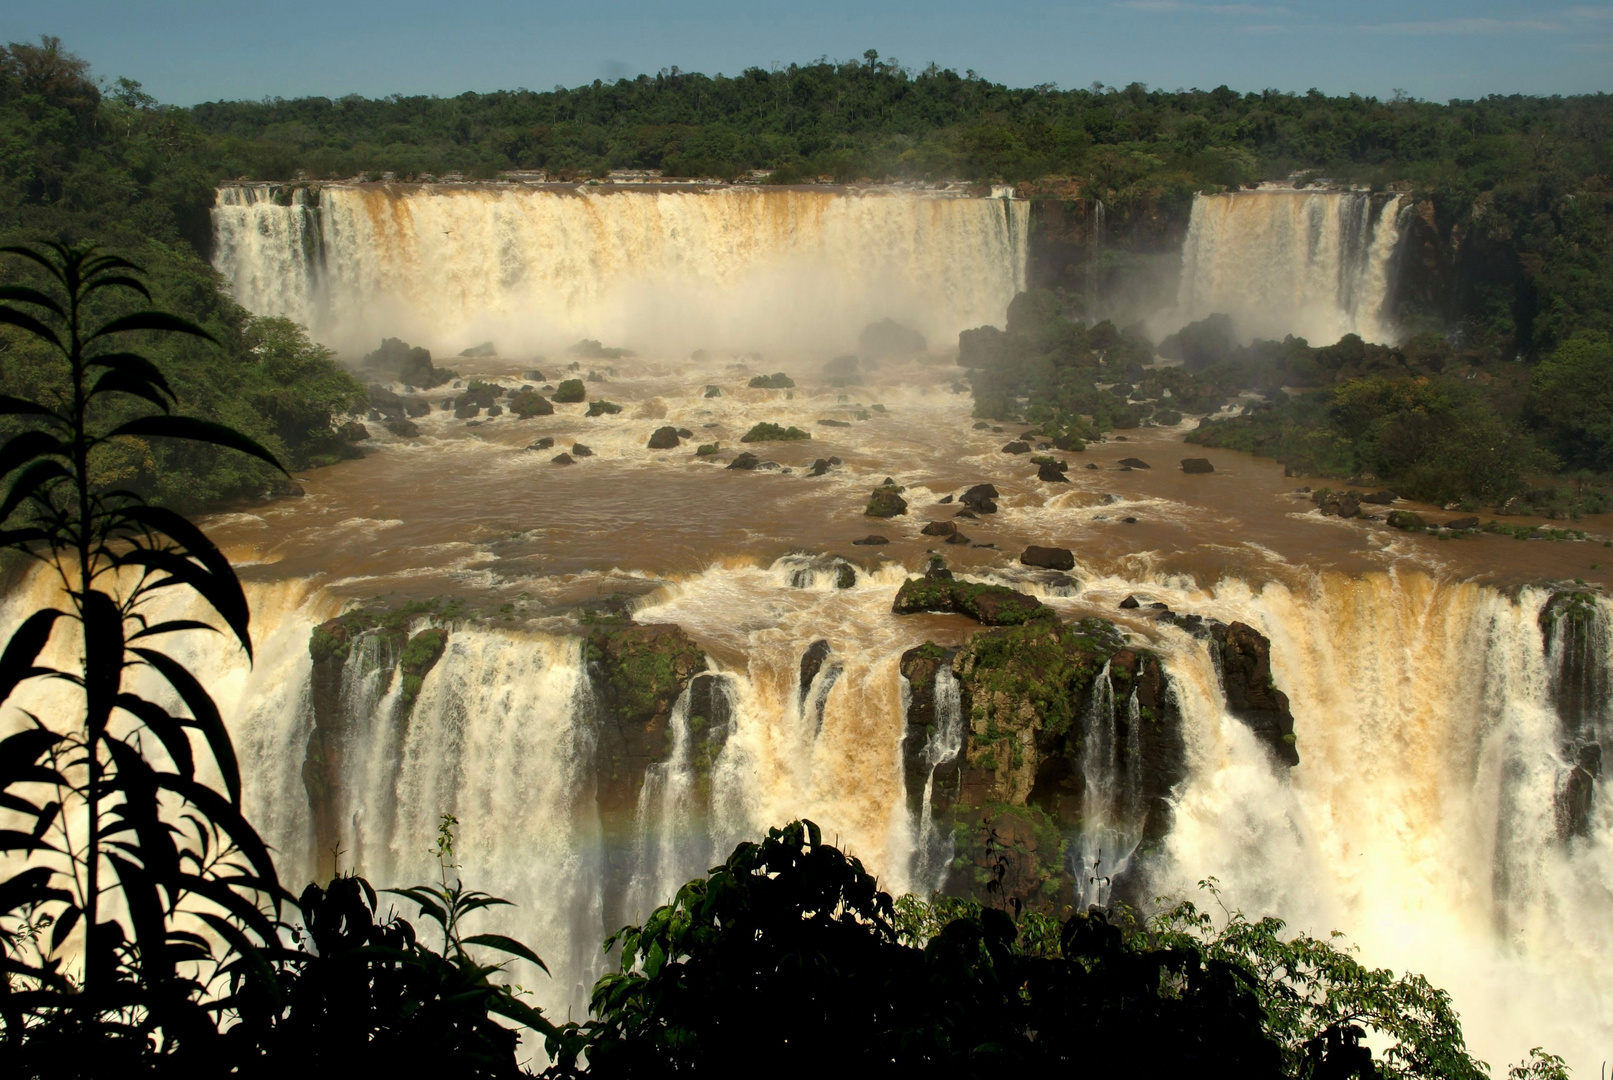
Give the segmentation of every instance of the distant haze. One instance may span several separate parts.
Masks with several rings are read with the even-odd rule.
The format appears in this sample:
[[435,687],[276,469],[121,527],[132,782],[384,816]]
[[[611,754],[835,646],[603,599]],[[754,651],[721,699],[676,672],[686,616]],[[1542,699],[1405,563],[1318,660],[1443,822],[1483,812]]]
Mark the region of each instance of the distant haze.
[[899,0],[879,5],[830,0],[815,4],[697,0],[674,5],[618,0],[581,5],[535,0],[485,0],[472,6],[435,0],[392,0],[381,9],[349,0],[290,0],[271,9],[183,0],[58,0],[50,5],[9,5],[0,14],[0,40],[33,40],[50,33],[91,62],[98,76],[136,78],[162,102],[186,105],[208,100],[321,95],[452,94],[523,87],[539,90],[648,73],[673,65],[710,74],[830,57],[850,60],[871,47],[914,68],[933,62],[1014,86],[1143,83],[1160,88],[1307,89],[1388,97],[1396,91],[1438,101],[1497,93],[1561,94],[1606,91],[1613,82],[1613,3],[1543,4],[1486,0],[1366,1],[1344,4],[1299,0],[1244,3],[1152,0],[1051,4]]

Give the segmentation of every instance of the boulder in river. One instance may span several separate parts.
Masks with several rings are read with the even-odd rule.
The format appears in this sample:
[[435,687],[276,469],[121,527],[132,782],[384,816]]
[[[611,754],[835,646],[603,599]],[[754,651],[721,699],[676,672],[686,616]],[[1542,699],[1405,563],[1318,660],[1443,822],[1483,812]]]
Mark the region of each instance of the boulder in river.
[[962,614],[987,625],[1019,625],[1030,621],[1054,618],[1054,613],[1035,598],[1003,586],[965,582],[931,573],[908,579],[899,590],[892,609],[894,614],[910,614],[928,612]]
[[546,377],[541,370],[535,369],[528,369],[521,374],[523,379],[538,383],[542,383],[547,381]]
[[570,454],[562,453],[551,459],[553,464],[562,465],[571,465],[576,463]]
[[1028,566],[1061,571],[1069,570],[1074,567],[1073,552],[1068,549],[1053,547],[1032,546],[1027,547],[1020,557],[1021,564]]
[[693,438],[693,432],[689,429],[685,427],[680,427],[675,430],[679,439],[688,439]]
[[768,422],[762,422],[753,426],[740,440],[745,443],[810,440],[811,434],[794,426],[784,427]]
[[1151,469],[1150,465],[1141,459],[1133,457],[1129,457],[1119,460],[1118,465],[1125,468],[1138,469]]
[[731,470],[755,471],[760,463],[760,459],[755,454],[748,452],[742,452],[726,467]]
[[921,530],[921,534],[933,536],[951,536],[957,533],[957,527],[953,522],[943,521],[930,521]]
[[577,443],[573,445],[571,452],[575,457],[585,457],[594,456],[594,451],[589,447],[583,444]]
[[865,516],[888,518],[907,514],[907,502],[893,489],[886,486],[874,490],[865,508]]
[[968,508],[978,513],[988,514],[997,512],[997,505],[994,500],[1000,496],[994,485],[987,483],[973,486],[966,491],[960,496],[958,501]]
[[1219,651],[1223,687],[1229,712],[1250,727],[1279,761],[1291,767],[1299,763],[1292,715],[1286,694],[1276,687],[1270,670],[1270,640],[1245,623],[1213,624],[1209,634]]
[[1360,516],[1360,498],[1357,492],[1351,491],[1336,492],[1323,488],[1313,493],[1312,499],[1317,505],[1322,516],[1337,516],[1343,518],[1354,518]]
[[554,411],[553,405],[548,400],[534,390],[522,388],[510,400],[510,412],[523,419],[538,416],[552,415]]
[[554,441],[553,437],[545,436],[528,445],[525,449],[529,451],[544,450],[554,447]]
[[578,403],[586,400],[586,386],[582,379],[573,378],[563,380],[553,393],[552,400],[557,403]]
[[671,449],[679,446],[680,440],[676,429],[670,426],[664,426],[655,430],[651,435],[647,443],[647,449]]
[[1031,448],[1028,443],[1020,440],[1016,440],[1005,444],[1002,448],[1003,453],[1016,455],[1029,453]]
[[870,534],[863,538],[850,542],[856,546],[882,546],[891,542],[885,537],[877,534]]
[[712,385],[706,385],[703,396],[706,398],[716,398],[722,396],[722,391],[718,386]]
[[852,426],[851,422],[824,418],[817,421],[819,426],[842,428],[848,428]]
[[1360,502],[1377,505],[1391,505],[1397,500],[1397,496],[1393,491],[1385,490],[1360,495]]
[[1468,530],[1477,529],[1480,523],[1479,518],[1475,516],[1469,516],[1446,521],[1442,527],[1447,530]]
[[367,440],[371,437],[365,425],[355,420],[350,420],[339,427],[336,433],[339,439],[350,444]]
[[1067,466],[1063,467],[1059,465],[1050,463],[1042,463],[1038,469],[1038,479],[1044,482],[1065,483],[1069,482],[1066,474]]
[[400,417],[388,418],[384,423],[387,430],[394,435],[403,438],[410,438],[417,437],[420,433],[418,427],[410,420]]
[[944,542],[945,544],[954,545],[960,545],[969,544],[972,540],[967,536],[960,532],[956,532],[947,536]]
[[1206,474],[1215,472],[1213,464],[1207,458],[1183,458],[1181,462],[1181,468],[1184,473],[1191,474]]
[[816,477],[824,475],[828,472],[831,466],[828,460],[820,458],[815,460],[809,469],[807,475],[812,477]]
[[1129,594],[1118,604],[1119,608],[1128,610],[1140,608],[1140,603],[1134,595]]

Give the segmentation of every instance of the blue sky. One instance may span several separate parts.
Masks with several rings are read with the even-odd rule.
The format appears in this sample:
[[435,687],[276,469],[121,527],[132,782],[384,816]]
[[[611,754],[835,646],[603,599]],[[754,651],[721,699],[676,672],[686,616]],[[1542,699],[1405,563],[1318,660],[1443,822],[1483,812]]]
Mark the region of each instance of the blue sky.
[[475,5],[438,0],[281,0],[275,4],[187,0],[54,0],[49,4],[0,3],[0,40],[33,40],[50,33],[91,62],[97,75],[134,77],[162,101],[179,104],[224,98],[455,93],[521,87],[542,89],[677,67],[710,73],[814,59],[859,57],[869,47],[915,68],[932,61],[1016,86],[1144,83],[1165,88],[1309,89],[1388,96],[1396,89],[1433,101],[1498,93],[1570,93],[1613,90],[1613,1],[1562,4],[1456,0],[1256,0],[1247,3],[1182,0],[1040,3],[1019,0],[687,0],[677,3],[636,0],[485,0]]

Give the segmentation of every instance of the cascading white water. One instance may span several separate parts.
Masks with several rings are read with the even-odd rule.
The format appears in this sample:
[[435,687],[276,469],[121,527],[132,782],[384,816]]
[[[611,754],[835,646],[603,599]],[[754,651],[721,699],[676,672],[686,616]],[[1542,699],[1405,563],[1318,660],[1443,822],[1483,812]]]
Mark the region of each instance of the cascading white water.
[[1256,337],[1279,340],[1290,334],[1305,338],[1313,345],[1331,344],[1351,332],[1370,342],[1392,343],[1399,339],[1388,303],[1391,261],[1409,205],[1403,196],[1376,196],[1363,192],[1260,190],[1195,196],[1183,256],[1173,328],[1219,312],[1230,315],[1244,341]]
[[859,192],[739,188],[614,191],[503,186],[399,186],[337,184],[287,190],[263,184],[221,187],[214,210],[215,264],[245,307],[257,313],[290,316],[330,346],[358,355],[392,335],[446,354],[490,338],[509,356],[566,346],[583,336],[612,338],[612,343],[674,351],[696,348],[831,349],[853,347],[864,324],[889,316],[916,327],[938,345],[954,340],[959,330],[999,320],[1015,292],[1024,288],[1029,215],[1025,202],[888,191]]
[[[1140,840],[1143,817],[1139,788],[1122,759],[1123,752],[1116,713],[1117,703],[1110,677],[1110,666],[1106,662],[1093,684],[1093,696],[1082,722],[1079,758],[1083,778],[1081,831],[1073,847],[1077,858],[1073,871],[1081,910],[1093,904],[1108,904],[1113,880],[1126,871]],[[1126,697],[1128,731],[1139,731],[1140,712],[1134,691]]]
[[915,851],[916,855],[912,886],[919,895],[928,895],[943,887],[956,848],[952,832],[938,829],[933,816],[936,773],[938,767],[954,761],[963,750],[965,728],[962,714],[961,687],[950,666],[942,665],[935,670],[933,694],[935,724],[922,750],[922,761],[928,767],[916,825]]

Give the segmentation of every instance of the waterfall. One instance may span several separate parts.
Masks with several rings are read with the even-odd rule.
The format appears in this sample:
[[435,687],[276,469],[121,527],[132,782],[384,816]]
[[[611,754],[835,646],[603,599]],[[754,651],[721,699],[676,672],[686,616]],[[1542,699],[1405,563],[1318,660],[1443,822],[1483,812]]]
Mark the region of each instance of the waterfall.
[[1142,836],[1143,809],[1135,776],[1136,736],[1141,711],[1134,691],[1125,698],[1126,722],[1124,728],[1118,723],[1116,699],[1110,676],[1110,665],[1106,663],[1094,683],[1094,692],[1081,726],[1079,759],[1082,776],[1082,822],[1074,848],[1077,860],[1074,870],[1080,909],[1108,903],[1113,880],[1126,871]]
[[1105,206],[1101,200],[1092,200],[1086,249],[1086,322],[1092,324],[1099,321],[1102,304],[1102,255],[1105,239]]
[[1025,201],[952,197],[937,193],[739,188],[613,191],[558,186],[333,184],[293,188],[244,183],[220,188],[213,213],[215,262],[241,304],[256,313],[291,316],[328,345],[355,354],[371,350],[383,336],[397,336],[446,354],[490,338],[508,355],[564,347],[584,336],[668,351],[721,347],[794,350],[844,348],[866,323],[890,316],[914,326],[936,344],[948,343],[963,328],[1000,321],[1013,294],[1024,287],[1029,215]]
[[1313,345],[1331,344],[1349,332],[1378,343],[1397,341],[1389,293],[1389,268],[1410,202],[1402,196],[1376,196],[1363,192],[1262,190],[1195,196],[1183,252],[1175,318],[1177,326],[1220,312],[1233,316],[1240,337],[1278,339],[1290,334],[1306,338]]
[[928,767],[917,817],[913,885],[915,891],[925,896],[943,886],[953,858],[955,848],[953,833],[937,829],[934,816],[936,772],[939,766],[956,761],[963,748],[964,734],[960,684],[949,666],[943,665],[936,669],[933,690],[934,725],[922,751],[922,760]]

